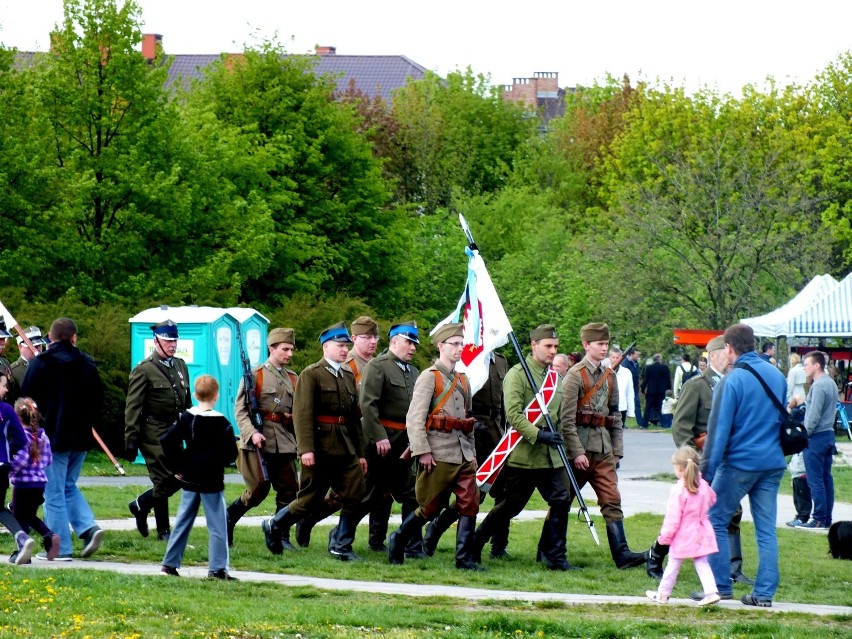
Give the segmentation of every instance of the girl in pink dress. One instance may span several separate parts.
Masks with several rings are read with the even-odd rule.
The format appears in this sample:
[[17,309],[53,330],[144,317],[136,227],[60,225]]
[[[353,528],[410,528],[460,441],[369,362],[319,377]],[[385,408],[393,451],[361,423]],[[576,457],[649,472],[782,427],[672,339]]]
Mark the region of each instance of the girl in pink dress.
[[684,559],[692,558],[706,596],[698,604],[704,606],[720,601],[714,577],[707,556],[718,551],[715,534],[707,515],[709,508],[716,502],[716,495],[710,486],[701,476],[697,466],[698,453],[690,446],[681,446],[674,455],[672,461],[678,482],[671,490],[661,531],[657,543],[670,546],[668,562],[658,589],[646,591],[646,596],[657,603],[667,603],[676,582],[679,571]]

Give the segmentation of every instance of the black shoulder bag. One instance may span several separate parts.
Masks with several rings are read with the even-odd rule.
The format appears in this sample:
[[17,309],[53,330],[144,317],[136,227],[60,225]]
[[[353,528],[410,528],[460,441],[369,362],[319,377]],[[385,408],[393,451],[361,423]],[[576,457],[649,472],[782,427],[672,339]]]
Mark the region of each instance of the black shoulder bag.
[[780,442],[783,453],[786,457],[800,452],[808,446],[808,435],[806,427],[801,423],[792,418],[788,412],[777,398],[771,391],[764,379],[747,363],[740,363],[735,365],[735,367],[747,370],[755,376],[764,389],[767,395],[782,415],[780,431]]

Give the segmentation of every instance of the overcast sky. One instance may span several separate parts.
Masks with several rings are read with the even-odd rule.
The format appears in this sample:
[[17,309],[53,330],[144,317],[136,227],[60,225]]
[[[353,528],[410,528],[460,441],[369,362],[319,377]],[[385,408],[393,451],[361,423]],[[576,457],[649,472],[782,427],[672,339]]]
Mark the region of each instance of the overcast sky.
[[[843,1],[737,0],[664,0],[591,2],[543,1],[526,3],[503,0],[434,0],[416,3],[392,0],[141,0],[144,33],[161,33],[166,53],[212,53],[240,51],[257,33],[266,38],[277,37],[291,54],[312,51],[315,44],[336,46],[338,54],[403,55],[440,74],[470,66],[478,73],[490,74],[493,84],[510,84],[514,77],[531,77],[535,71],[558,71],[560,86],[587,85],[610,74],[619,77],[626,72],[632,80],[666,81],[692,90],[704,84],[738,95],[745,84],[763,85],[768,74],[783,82],[808,83],[841,53],[852,48],[852,3]],[[0,43],[23,50],[48,50],[48,33],[62,17],[62,0],[0,0]]]

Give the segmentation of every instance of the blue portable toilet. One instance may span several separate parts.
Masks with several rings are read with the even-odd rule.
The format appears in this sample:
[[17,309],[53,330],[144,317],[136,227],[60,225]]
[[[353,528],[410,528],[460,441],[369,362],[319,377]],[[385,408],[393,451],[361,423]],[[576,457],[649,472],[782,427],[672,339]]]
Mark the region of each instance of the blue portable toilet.
[[254,309],[239,307],[228,307],[227,312],[235,318],[239,323],[243,346],[246,350],[251,367],[255,367],[265,361],[268,354],[268,349],[266,343],[268,333],[269,319]]
[[[237,432],[234,410],[238,388],[242,373],[241,359],[238,350],[237,331],[242,330],[240,322],[225,308],[190,306],[176,307],[162,306],[143,311],[131,318],[131,368],[150,355],[155,348],[151,326],[169,318],[178,325],[179,337],[177,355],[186,361],[190,375],[190,389],[199,374],[208,374],[216,378],[220,385],[220,396],[215,408],[229,419]],[[259,343],[261,353],[265,344],[265,325],[263,332],[254,325],[266,319],[261,315],[253,312],[260,317],[252,324],[253,317],[247,316],[246,321],[250,322],[248,330],[258,330],[263,337],[252,335],[252,339]],[[248,338],[244,333],[246,343]]]

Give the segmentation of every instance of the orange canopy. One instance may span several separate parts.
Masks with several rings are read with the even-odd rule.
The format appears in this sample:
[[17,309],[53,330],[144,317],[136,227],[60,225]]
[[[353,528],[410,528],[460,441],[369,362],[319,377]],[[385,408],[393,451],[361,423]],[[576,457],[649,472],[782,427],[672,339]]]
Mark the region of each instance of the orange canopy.
[[703,349],[710,340],[724,333],[722,330],[704,329],[691,329],[675,328],[673,330],[674,336],[673,340],[675,344],[686,346],[695,346]]

